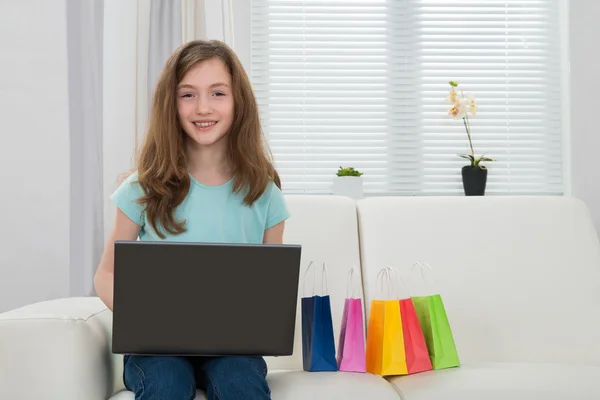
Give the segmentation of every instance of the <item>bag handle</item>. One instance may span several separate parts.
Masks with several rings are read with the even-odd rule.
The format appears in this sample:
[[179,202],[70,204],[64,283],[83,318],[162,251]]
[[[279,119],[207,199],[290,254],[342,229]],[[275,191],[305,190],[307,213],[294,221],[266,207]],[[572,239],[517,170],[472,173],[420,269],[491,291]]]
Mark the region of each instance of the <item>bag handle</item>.
[[[425,285],[426,290],[433,294],[434,290],[435,284],[433,277],[433,269],[429,263],[425,262],[421,263],[422,262],[417,262],[412,266],[411,276],[414,271],[415,267],[418,266],[420,267],[421,276]],[[427,268],[432,272],[430,274],[426,274],[425,271],[426,267]],[[429,278],[426,277],[429,276]],[[428,282],[429,279],[429,284]]]
[[[323,262],[322,273],[322,291],[323,295],[328,294],[327,277],[327,273],[326,264],[327,263]],[[307,267],[304,274],[303,279],[303,284],[302,293],[303,297],[307,297],[305,292],[306,284],[306,276],[311,268],[311,266],[315,266],[314,261],[311,261]],[[311,297],[315,295],[316,279],[317,274],[315,270],[313,282],[313,288]]]
[[[326,262],[323,262],[322,271],[322,294],[324,295],[328,295],[329,293],[328,288],[328,284],[327,267]],[[312,287],[316,286],[316,272],[315,275],[315,283]]]
[[[376,281],[376,285],[380,283],[379,287],[380,291],[379,292],[382,298],[389,299],[391,296],[390,290],[391,288],[393,293],[393,284],[391,280],[389,268],[385,267],[380,270],[377,276]],[[385,294],[384,281],[387,281],[387,297]]]
[[360,281],[358,278],[358,273],[354,274],[356,273],[358,267],[354,266],[349,270],[347,277],[346,298],[354,298],[355,288],[358,293],[357,298],[362,298],[361,294],[360,285]]
[[[395,292],[398,299],[406,299],[411,297],[411,295],[409,287],[404,279],[398,269],[392,266],[387,266],[386,268],[392,273],[394,274],[395,278],[392,282],[392,285],[397,284],[394,288],[394,292]],[[399,285],[400,281],[401,281],[404,287],[406,295],[405,297],[402,297]]]

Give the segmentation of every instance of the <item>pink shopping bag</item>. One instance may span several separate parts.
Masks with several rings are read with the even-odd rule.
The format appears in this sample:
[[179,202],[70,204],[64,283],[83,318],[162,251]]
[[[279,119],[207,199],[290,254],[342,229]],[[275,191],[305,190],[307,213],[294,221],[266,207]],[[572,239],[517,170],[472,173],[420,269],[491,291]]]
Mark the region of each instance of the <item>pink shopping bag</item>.
[[356,267],[353,267],[348,273],[347,295],[345,300],[338,346],[337,359],[339,371],[352,372],[366,372],[365,338],[364,333],[364,328],[363,305],[361,297],[360,284]]

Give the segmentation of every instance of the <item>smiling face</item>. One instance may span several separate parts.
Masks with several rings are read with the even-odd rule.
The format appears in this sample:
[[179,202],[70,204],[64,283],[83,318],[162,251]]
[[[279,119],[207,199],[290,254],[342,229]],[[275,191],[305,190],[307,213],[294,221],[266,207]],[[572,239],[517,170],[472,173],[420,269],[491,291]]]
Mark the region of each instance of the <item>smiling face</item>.
[[231,76],[225,64],[219,58],[211,58],[192,67],[184,76],[177,88],[177,105],[179,121],[189,138],[198,145],[209,147],[223,140],[230,129],[234,116],[234,100],[232,90]]

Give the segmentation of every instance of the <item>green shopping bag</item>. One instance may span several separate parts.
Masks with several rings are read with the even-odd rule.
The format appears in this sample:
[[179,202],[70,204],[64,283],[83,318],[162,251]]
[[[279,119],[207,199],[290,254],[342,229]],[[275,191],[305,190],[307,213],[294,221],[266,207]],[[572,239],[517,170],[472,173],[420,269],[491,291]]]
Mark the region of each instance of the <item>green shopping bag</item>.
[[[412,297],[415,309],[424,335],[432,365],[434,370],[456,367],[460,366],[460,362],[453,335],[444,304],[440,294],[437,293],[429,295]],[[417,263],[421,268],[421,273],[425,280],[424,268],[421,263]],[[430,269],[429,264],[425,263]]]

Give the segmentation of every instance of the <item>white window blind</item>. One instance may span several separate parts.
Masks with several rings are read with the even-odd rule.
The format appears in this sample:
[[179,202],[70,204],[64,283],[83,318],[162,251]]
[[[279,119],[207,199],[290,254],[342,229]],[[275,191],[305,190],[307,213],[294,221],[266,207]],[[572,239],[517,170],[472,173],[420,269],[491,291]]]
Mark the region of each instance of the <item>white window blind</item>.
[[461,168],[466,162],[457,156],[468,152],[468,141],[462,121],[450,119],[444,101],[450,89],[449,80],[459,81],[459,88],[473,94],[478,104],[477,116],[470,119],[475,152],[496,159],[488,164],[487,194],[562,194],[561,105],[561,62],[559,34],[558,0],[450,1],[418,0],[303,0],[252,0],[252,81],[260,108],[262,123],[287,193],[330,193],[332,180],[339,166],[352,166],[362,171],[366,194],[449,195],[462,193]]

